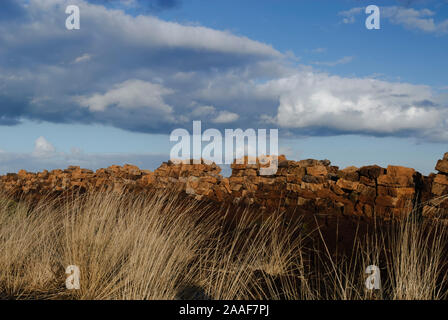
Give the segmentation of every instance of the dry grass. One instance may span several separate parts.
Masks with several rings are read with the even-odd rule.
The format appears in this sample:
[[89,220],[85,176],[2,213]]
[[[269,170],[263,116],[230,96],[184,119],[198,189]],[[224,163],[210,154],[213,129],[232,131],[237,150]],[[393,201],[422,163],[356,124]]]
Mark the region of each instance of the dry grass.
[[[219,209],[180,196],[175,193],[164,192],[145,197],[111,193],[98,193],[75,197],[65,201],[63,205],[47,200],[32,208],[23,203],[17,204],[3,197],[0,204],[0,298],[27,299],[171,299],[181,298],[248,299],[447,299],[446,258],[447,233],[445,227],[434,222],[423,222],[410,218],[399,224],[374,229],[371,233],[357,236],[350,255],[336,255],[327,248],[325,238],[319,229],[312,231],[299,219],[292,220],[278,211],[261,216],[249,208],[242,208],[237,211],[223,208]],[[382,289],[375,292],[365,289],[365,267],[371,264],[378,265],[382,272]],[[81,274],[79,290],[66,290],[65,285],[65,268],[70,265],[80,266]],[[320,239],[322,244],[318,249],[309,246],[311,236]]]

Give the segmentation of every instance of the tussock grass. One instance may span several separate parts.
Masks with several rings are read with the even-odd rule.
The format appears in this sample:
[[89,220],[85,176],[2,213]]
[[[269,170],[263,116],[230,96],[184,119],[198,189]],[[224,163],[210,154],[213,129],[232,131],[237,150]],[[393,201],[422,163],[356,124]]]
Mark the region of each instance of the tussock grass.
[[[76,195],[61,202],[47,199],[31,207],[24,202],[13,203],[5,197],[0,199],[0,298],[9,299],[264,299],[447,299],[446,257],[447,237],[446,227],[435,221],[422,221],[411,217],[400,223],[374,227],[369,233],[357,235],[349,254],[335,254],[326,244],[324,232],[318,228],[310,231],[309,222],[305,224],[299,214],[291,216],[280,212],[260,213],[250,208],[219,208],[184,197],[175,192],[164,191],[145,196],[110,192]],[[381,267],[382,289],[375,292],[365,289],[365,268],[372,264]],[[80,266],[80,290],[67,290],[65,268],[70,265]],[[321,244],[315,247],[316,239]]]

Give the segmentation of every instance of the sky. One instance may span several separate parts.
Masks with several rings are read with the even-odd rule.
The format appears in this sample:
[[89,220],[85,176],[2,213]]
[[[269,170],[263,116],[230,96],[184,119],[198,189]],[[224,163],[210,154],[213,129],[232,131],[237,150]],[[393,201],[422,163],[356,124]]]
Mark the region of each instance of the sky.
[[[92,169],[118,164],[130,163],[152,170],[168,158],[173,144],[168,138],[173,129],[182,128],[192,132],[192,121],[201,120],[203,128],[216,128],[222,132],[229,128],[279,129],[279,151],[294,161],[307,158],[328,159],[340,167],[376,164],[385,166],[389,164],[410,166],[425,174],[432,172],[436,162],[448,149],[448,0],[389,1],[333,0],[144,0],[2,0],[0,4],[0,133],[0,173],[22,170],[37,171],[77,165]],[[380,29],[367,30],[365,8],[373,4],[380,8]],[[80,8],[80,30],[66,29],[66,8],[71,4]]]

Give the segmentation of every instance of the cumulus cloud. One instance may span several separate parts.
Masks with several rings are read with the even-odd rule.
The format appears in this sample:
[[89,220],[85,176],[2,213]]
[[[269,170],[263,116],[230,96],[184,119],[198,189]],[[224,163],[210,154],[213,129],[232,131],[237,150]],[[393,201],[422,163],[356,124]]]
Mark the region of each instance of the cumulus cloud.
[[49,142],[42,136],[38,137],[35,142],[35,147],[33,152],[33,156],[40,158],[49,157],[53,156],[55,153],[55,149],[53,145]]
[[399,135],[403,133],[416,132],[424,136],[430,136],[447,139],[447,110],[432,102],[433,96],[430,87],[400,83],[392,83],[375,79],[344,78],[321,73],[305,72],[290,77],[270,82],[266,86],[266,88],[280,93],[280,103],[277,115],[272,121],[283,127],[314,130],[318,129],[328,133],[342,132],[349,133],[368,133],[376,135]]
[[194,109],[191,115],[194,117],[200,117],[213,115],[217,112],[216,111],[215,107],[211,106],[199,106]]
[[235,122],[239,119],[239,115],[237,113],[228,111],[227,110],[219,111],[213,106],[208,105],[206,106],[199,106],[194,108],[190,115],[190,120],[209,120],[213,123],[218,124],[223,124]]
[[116,106],[125,109],[149,108],[155,111],[160,111],[166,113],[171,113],[173,108],[164,102],[163,96],[169,94],[173,93],[173,90],[167,89],[160,85],[135,79],[132,79],[116,85],[110,90],[103,94],[99,93],[96,93],[90,96],[83,96],[79,98],[79,103],[83,106],[88,108],[92,111],[105,111],[108,106]]
[[[14,5],[20,9],[12,12],[21,12],[20,21],[14,24],[0,19],[0,56],[1,61],[12,61],[6,65],[0,65],[0,124],[14,125],[22,119],[57,122],[100,123],[114,126],[127,130],[158,133],[167,132],[188,120],[185,107],[195,100],[200,105],[214,105],[214,99],[202,99],[201,93],[204,88],[220,81],[221,75],[232,73],[236,77],[242,79],[238,74],[241,70],[256,70],[256,65],[279,60],[284,56],[269,45],[227,32],[199,26],[166,21],[152,16],[132,16],[123,11],[80,0],[66,1],[40,0],[25,1],[15,0]],[[82,29],[71,32],[65,29],[65,16],[60,10],[67,4],[78,4],[82,13]],[[14,37],[9,35],[14,27]],[[276,72],[277,66],[269,72]]]
[[[448,141],[446,115],[447,98],[443,99],[426,86],[361,78],[338,77],[318,72],[307,66],[293,66],[289,56],[281,53],[270,45],[228,32],[200,26],[167,21],[148,15],[132,16],[120,8],[97,5],[81,0],[66,1],[44,0],[16,1],[16,20],[0,20],[0,60],[11,62],[0,66],[0,125],[14,125],[22,119],[63,123],[99,123],[133,131],[153,133],[168,133],[175,128],[191,126],[191,120],[203,119],[220,129],[227,127],[254,128],[270,126],[284,128],[291,134],[306,134],[319,135],[353,133],[373,135],[411,135],[423,139]],[[69,31],[65,29],[65,16],[60,12],[64,4],[79,4],[82,14],[81,30]],[[339,60],[316,63],[329,66],[350,62],[351,56]]]
[[235,113],[226,111],[221,111],[215,119],[213,119],[213,122],[216,123],[228,123],[236,121],[239,117],[239,115]]
[[89,61],[92,58],[91,55],[87,54],[84,54],[76,58],[73,62],[74,63],[80,63]]

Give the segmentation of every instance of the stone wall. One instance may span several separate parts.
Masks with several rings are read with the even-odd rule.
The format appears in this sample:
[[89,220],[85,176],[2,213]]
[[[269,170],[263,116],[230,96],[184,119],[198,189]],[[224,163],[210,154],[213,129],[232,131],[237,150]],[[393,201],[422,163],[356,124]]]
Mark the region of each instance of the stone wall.
[[148,170],[141,170],[137,167],[132,165],[118,166],[114,165],[104,169],[99,169],[95,172],[75,166],[71,166],[64,170],[56,170],[33,173],[21,170],[17,173],[10,173],[0,177],[0,190],[16,198],[25,197],[38,197],[42,195],[51,194],[56,194],[76,190],[81,192],[99,190],[113,190],[119,192],[125,189],[131,190],[144,188],[153,183],[153,173]]
[[444,198],[448,193],[448,153],[445,153],[444,157],[437,162],[436,169],[438,172],[438,174],[430,176],[431,184],[427,186],[430,187],[431,193],[431,197],[425,205],[423,211],[423,215],[433,217],[435,216],[444,218],[448,218],[448,201]]
[[375,165],[358,168],[350,167],[340,170],[337,166],[332,166],[329,160],[315,160],[311,159],[296,161],[288,160],[283,156],[279,157],[278,170],[276,174],[271,176],[260,176],[260,168],[267,166],[258,161],[250,165],[245,157],[243,164],[234,162],[231,166],[233,174],[228,178],[222,176],[220,167],[215,164],[202,161],[198,164],[185,161],[179,164],[169,161],[164,163],[153,172],[130,165],[111,167],[94,171],[72,166],[65,170],[44,171],[39,173],[30,173],[23,170],[16,174],[8,174],[0,178],[0,189],[16,197],[38,197],[45,193],[58,194],[75,190],[83,192],[95,190],[134,191],[138,190],[148,191],[171,188],[184,192],[199,200],[206,199],[222,202],[253,204],[268,208],[294,208],[312,213],[335,215],[353,215],[369,217],[376,215],[386,218],[398,217],[409,212],[413,208],[420,210],[423,215],[432,217],[440,214],[448,219],[448,202],[444,196],[448,194],[448,152],[437,164],[436,169],[438,173],[425,177],[413,169],[397,166],[380,167]]

